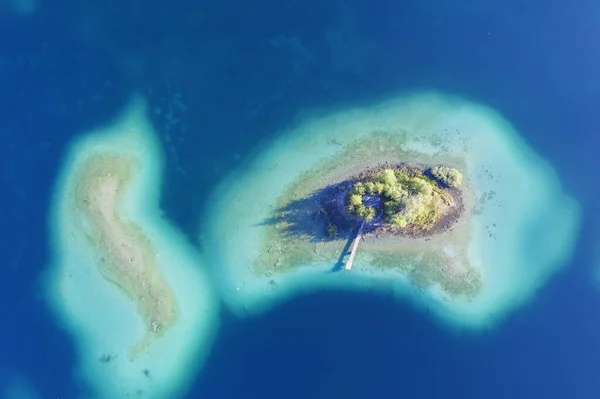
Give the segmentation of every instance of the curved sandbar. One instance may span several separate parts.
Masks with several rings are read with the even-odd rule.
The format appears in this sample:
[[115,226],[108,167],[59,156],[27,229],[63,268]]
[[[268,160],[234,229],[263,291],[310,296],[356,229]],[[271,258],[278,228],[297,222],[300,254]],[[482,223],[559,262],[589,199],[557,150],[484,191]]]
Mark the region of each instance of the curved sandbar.
[[[211,263],[218,267],[214,272],[228,305],[240,313],[260,311],[290,294],[322,287],[337,287],[391,292],[409,296],[454,325],[488,326],[532,295],[548,277],[566,263],[572,250],[579,223],[579,206],[562,191],[556,175],[549,165],[531,150],[506,121],[490,109],[432,92],[397,99],[368,108],[339,111],[324,117],[308,118],[263,151],[221,185],[203,222],[208,226],[203,237],[209,243]],[[327,190],[334,190],[357,174],[376,166],[401,164],[453,167],[462,173],[461,205],[465,209],[449,228],[430,236],[416,237],[367,233],[358,249],[352,270],[335,273],[345,261],[355,230],[342,231],[337,240],[327,236],[319,211],[331,197]]]
[[139,225],[125,219],[120,215],[120,207],[127,192],[127,186],[136,175],[140,173],[136,159],[118,154],[91,155],[81,167],[81,173],[75,180],[75,193],[76,208],[85,219],[84,232],[90,245],[98,250],[96,257],[98,268],[105,278],[122,290],[136,305],[137,309],[143,320],[146,332],[134,350],[134,355],[139,351],[144,349],[155,339],[176,323],[179,311],[178,301],[158,267],[154,252],[154,248]]
[[47,279],[47,299],[75,340],[81,359],[79,372],[99,398],[115,397],[166,398],[178,397],[185,389],[211,340],[216,326],[217,304],[202,269],[202,262],[182,234],[169,225],[158,208],[162,159],[151,127],[146,118],[144,103],[139,99],[134,101],[113,124],[81,138],[71,147],[55,190],[56,194],[50,217],[54,262]]

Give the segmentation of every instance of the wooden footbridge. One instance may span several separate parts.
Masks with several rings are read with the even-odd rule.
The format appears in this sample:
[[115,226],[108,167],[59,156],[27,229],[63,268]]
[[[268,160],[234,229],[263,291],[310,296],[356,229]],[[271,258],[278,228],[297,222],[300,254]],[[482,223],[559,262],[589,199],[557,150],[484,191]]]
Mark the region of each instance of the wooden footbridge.
[[366,222],[363,220],[359,228],[355,239],[353,245],[349,258],[345,266],[346,271],[347,270],[351,270],[354,259],[358,245],[361,240],[363,232],[364,227]]

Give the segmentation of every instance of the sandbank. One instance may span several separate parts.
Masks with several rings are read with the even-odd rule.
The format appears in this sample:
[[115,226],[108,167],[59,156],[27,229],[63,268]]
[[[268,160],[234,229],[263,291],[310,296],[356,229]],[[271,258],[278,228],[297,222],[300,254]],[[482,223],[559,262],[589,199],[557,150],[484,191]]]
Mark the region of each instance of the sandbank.
[[152,128],[147,119],[144,102],[137,97],[113,123],[84,135],[74,142],[66,156],[62,172],[57,181],[55,198],[50,214],[50,227],[54,260],[45,278],[47,298],[60,323],[74,339],[80,355],[80,363],[77,373],[90,387],[95,397],[112,397],[169,398],[181,395],[202,362],[215,331],[218,306],[204,271],[202,260],[183,235],[169,224],[158,207],[163,160]]

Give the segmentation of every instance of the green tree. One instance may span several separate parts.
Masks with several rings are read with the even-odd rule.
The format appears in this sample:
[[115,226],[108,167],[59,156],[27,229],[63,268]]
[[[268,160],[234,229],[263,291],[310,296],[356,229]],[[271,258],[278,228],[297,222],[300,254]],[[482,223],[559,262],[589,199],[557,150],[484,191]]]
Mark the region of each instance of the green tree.
[[365,189],[366,193],[371,194],[375,194],[375,186],[374,182],[370,181],[369,181],[365,183]]
[[358,194],[351,194],[349,198],[349,205],[353,206],[351,207],[356,207],[360,205],[362,205],[362,195]]
[[445,166],[436,166],[431,169],[431,174],[440,182],[448,187],[458,187],[462,182],[463,177],[461,173],[456,169]]
[[360,219],[364,219],[367,222],[369,222],[374,218],[375,214],[375,209],[371,207],[367,207],[363,206],[357,208],[356,216],[360,218]]
[[389,169],[386,169],[381,173],[380,180],[384,185],[395,186],[399,183],[396,176],[393,170]]
[[407,186],[410,193],[415,194],[420,194],[428,196],[432,194],[433,189],[430,183],[420,178],[416,177],[408,180]]
[[394,215],[390,220],[390,222],[402,228],[406,227],[407,223],[408,225],[408,220],[405,216],[401,215]]
[[383,194],[387,197],[392,200],[397,200],[403,197],[403,190],[397,185],[385,185],[384,187]]
[[334,224],[330,223],[328,223],[325,230],[327,237],[332,238],[337,238],[338,235],[337,228]]
[[365,187],[364,183],[360,182],[357,182],[353,187],[350,192],[351,194],[355,194],[364,195],[366,190],[365,191]]

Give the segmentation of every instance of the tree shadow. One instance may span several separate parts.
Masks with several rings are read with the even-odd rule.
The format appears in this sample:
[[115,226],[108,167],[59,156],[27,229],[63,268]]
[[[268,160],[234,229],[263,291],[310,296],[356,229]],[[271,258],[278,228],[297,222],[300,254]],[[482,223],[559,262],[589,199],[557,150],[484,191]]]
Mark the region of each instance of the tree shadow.
[[[272,216],[257,224],[259,226],[275,226],[278,230],[278,234],[287,239],[303,239],[315,243],[346,239],[346,243],[337,261],[327,273],[339,271],[343,269],[345,257],[349,255],[350,247],[355,237],[356,223],[346,218],[340,210],[343,209],[344,194],[341,190],[350,184],[350,180],[338,184],[330,185],[312,192],[308,196],[289,202],[286,206],[275,209]],[[334,226],[335,228],[330,227],[329,235],[327,230],[328,226]]]
[[[268,225],[281,227],[280,233],[287,238],[300,238],[307,239],[314,243],[338,238],[353,227],[352,223],[345,218],[340,211],[343,206],[343,195],[340,191],[340,187],[344,187],[346,182],[329,186],[311,192],[308,196],[289,202],[286,206],[275,209],[272,216],[263,220],[258,226]],[[338,236],[326,234],[326,228],[329,223],[335,226],[338,232]]]

